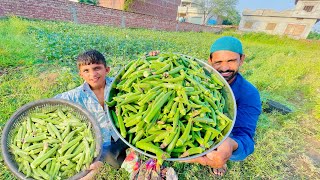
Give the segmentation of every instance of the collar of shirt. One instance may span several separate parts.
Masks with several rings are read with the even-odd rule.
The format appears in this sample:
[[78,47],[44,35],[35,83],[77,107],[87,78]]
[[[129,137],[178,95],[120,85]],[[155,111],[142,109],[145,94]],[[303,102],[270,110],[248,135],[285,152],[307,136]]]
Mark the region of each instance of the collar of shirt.
[[[104,100],[105,100],[109,99],[107,98],[109,89],[111,86],[111,84],[114,78],[112,78],[106,77],[106,84],[104,90]],[[94,97],[96,97],[96,98],[94,99],[98,101],[97,97],[96,96],[92,90],[91,89],[88,83],[86,82],[84,82],[82,86],[83,92],[87,93]],[[104,102],[104,108],[102,109],[106,109],[106,105]]]

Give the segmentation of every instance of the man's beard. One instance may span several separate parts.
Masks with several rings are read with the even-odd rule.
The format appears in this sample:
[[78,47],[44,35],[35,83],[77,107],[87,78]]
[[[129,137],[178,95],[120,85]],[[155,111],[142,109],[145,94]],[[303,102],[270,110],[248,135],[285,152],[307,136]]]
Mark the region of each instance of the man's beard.
[[[237,72],[236,71],[228,70],[226,71],[218,71],[224,78],[224,79],[228,82],[236,76]],[[228,73],[226,72],[231,72],[233,73],[229,76],[227,76],[227,77],[222,75],[222,73]]]

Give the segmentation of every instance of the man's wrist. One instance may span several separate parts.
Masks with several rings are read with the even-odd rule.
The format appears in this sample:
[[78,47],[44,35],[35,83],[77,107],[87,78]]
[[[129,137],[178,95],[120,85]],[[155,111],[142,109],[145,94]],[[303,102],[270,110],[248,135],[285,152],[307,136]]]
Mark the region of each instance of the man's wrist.
[[229,137],[230,140],[229,141],[232,147],[232,151],[234,151],[238,149],[238,143],[233,139]]

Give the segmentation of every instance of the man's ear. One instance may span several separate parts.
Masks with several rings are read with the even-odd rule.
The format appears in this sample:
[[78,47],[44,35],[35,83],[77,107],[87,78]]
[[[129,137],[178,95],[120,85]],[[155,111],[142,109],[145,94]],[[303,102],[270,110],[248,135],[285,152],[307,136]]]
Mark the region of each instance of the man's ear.
[[243,53],[240,57],[240,67],[242,65],[245,59],[245,55]]
[[212,59],[211,55],[209,55],[208,60],[208,64],[212,66]]

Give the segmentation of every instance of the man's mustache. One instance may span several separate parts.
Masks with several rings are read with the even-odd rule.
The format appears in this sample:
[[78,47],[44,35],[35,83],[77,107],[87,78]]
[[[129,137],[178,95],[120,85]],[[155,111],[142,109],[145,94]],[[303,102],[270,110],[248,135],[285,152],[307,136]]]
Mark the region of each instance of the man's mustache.
[[219,71],[217,72],[221,73],[234,72],[236,72],[232,70],[228,70],[226,71]]

